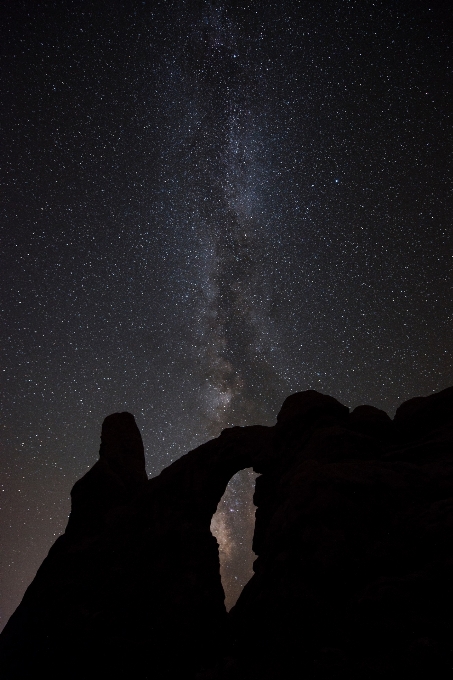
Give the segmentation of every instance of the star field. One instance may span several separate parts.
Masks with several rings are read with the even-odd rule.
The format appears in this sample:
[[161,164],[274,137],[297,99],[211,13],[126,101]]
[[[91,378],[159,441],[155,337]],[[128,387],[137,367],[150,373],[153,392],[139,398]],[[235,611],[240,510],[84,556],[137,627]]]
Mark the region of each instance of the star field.
[[[3,133],[2,270],[2,451],[0,460],[1,626],[6,623],[53,541],[66,527],[70,487],[96,461],[102,418],[122,409],[134,413],[144,440],[149,475],[154,475],[186,452],[231,425],[273,424],[284,397],[297,390],[318,389],[352,407],[367,402],[393,413],[399,402],[453,385],[452,74],[452,10],[447,3],[330,0],[325,2],[90,2],[21,1],[4,3],[2,14],[3,73],[1,123]],[[233,479],[212,523],[219,540],[227,602],[230,607],[252,572],[253,474],[245,470]]]

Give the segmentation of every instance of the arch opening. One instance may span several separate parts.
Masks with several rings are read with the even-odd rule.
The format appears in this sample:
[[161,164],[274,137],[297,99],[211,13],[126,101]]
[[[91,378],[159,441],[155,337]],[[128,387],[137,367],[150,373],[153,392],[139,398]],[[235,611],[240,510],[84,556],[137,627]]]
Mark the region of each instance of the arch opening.
[[252,545],[255,523],[255,513],[256,507],[253,502],[253,495],[255,487],[255,481],[258,475],[252,468],[245,468],[237,473],[231,478],[212,518],[210,528],[219,545],[220,572],[222,584],[225,594],[225,606],[228,611],[234,606],[243,588],[253,574],[253,562],[256,556],[252,549]]

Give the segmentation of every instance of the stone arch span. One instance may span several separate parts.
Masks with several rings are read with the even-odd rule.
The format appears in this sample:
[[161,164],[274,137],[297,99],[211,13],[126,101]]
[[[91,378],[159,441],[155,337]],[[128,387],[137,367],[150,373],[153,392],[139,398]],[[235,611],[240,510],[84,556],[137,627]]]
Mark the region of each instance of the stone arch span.
[[181,564],[185,565],[185,575],[190,581],[190,590],[199,609],[204,611],[205,620],[223,620],[225,615],[224,592],[220,578],[219,551],[217,541],[211,533],[211,521],[230,481],[239,471],[252,468],[257,473],[261,472],[270,437],[269,428],[262,426],[237,427],[226,430],[216,439],[210,441],[184,456],[168,467],[157,477],[149,482],[149,500],[153,505],[152,513],[156,521],[162,522],[166,532],[170,530],[179,536],[185,547],[180,556]]
[[[112,414],[103,423],[99,460],[73,488],[71,514],[65,534],[56,541],[2,635],[3,649],[13,665],[20,663],[20,675],[15,669],[11,679],[36,676],[36,669],[44,669],[47,678],[98,679],[194,677],[195,669],[213,668],[218,660],[231,653],[232,632],[235,643],[263,651],[279,643],[285,651],[289,634],[299,654],[300,640],[313,632],[312,619],[294,629],[294,592],[304,596],[300,572],[301,542],[299,528],[312,516],[323,520],[325,507],[318,499],[319,484],[334,504],[338,501],[336,468],[329,463],[356,460],[361,465],[370,458],[369,433],[377,432],[387,442],[389,418],[368,406],[355,419],[337,400],[311,391],[294,395],[285,400],[274,427],[233,428],[176,461],[155,478],[147,480],[141,437],[131,413]],[[246,468],[252,468],[261,475],[256,484],[257,515],[253,547],[258,556],[255,574],[229,616],[226,612],[219,570],[218,545],[210,530],[211,519],[232,475]],[[322,541],[318,552],[333,580],[339,578]],[[326,574],[321,569],[318,594],[325,599]],[[323,541],[330,531],[309,533]],[[347,502],[350,509],[350,483],[346,477]],[[299,502],[303,492],[306,505]]]

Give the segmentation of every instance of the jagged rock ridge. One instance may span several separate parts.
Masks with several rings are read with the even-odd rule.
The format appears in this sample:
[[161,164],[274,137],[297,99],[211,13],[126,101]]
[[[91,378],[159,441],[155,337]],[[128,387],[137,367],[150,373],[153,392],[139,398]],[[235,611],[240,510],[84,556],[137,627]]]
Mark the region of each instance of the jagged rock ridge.
[[[434,395],[405,402],[392,420],[382,411],[367,405],[350,411],[331,397],[312,391],[291,395],[284,403],[274,427],[232,428],[172,464],[158,476],[147,482],[140,434],[130,413],[114,414],[103,422],[100,459],[72,490],[72,508],[66,532],[55,543],[0,638],[0,676],[6,680],[35,677],[62,678],[239,678],[376,679],[386,677],[445,678],[452,672],[453,547],[453,387]],[[246,466],[259,473],[254,499],[257,509],[253,549],[257,556],[253,576],[228,616],[219,572],[218,546],[210,531],[210,521],[231,477]]]

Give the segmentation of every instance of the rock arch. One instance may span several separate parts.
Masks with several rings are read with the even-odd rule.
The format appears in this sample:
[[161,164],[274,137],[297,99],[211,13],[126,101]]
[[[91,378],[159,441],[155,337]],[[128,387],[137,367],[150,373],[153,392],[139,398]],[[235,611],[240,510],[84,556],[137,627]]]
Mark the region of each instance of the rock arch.
[[[99,462],[73,488],[71,517],[65,534],[57,540],[0,638],[1,679],[18,680],[27,677],[137,679],[210,678],[214,680],[251,677],[267,680],[299,674],[305,677],[355,677],[403,674],[408,669],[418,677],[447,677],[451,666],[450,626],[452,606],[451,512],[453,505],[452,421],[453,387],[442,392],[408,402],[399,408],[393,421],[383,412],[371,406],[357,407],[352,413],[333,398],[309,390],[287,398],[274,427],[233,428],[178,460],[157,477],[146,481],[141,438],[131,414],[114,414],[104,421]],[[256,516],[253,549],[257,555],[253,575],[229,616],[224,609],[217,544],[210,531],[210,520],[231,476],[248,466],[260,474],[255,488]]]

